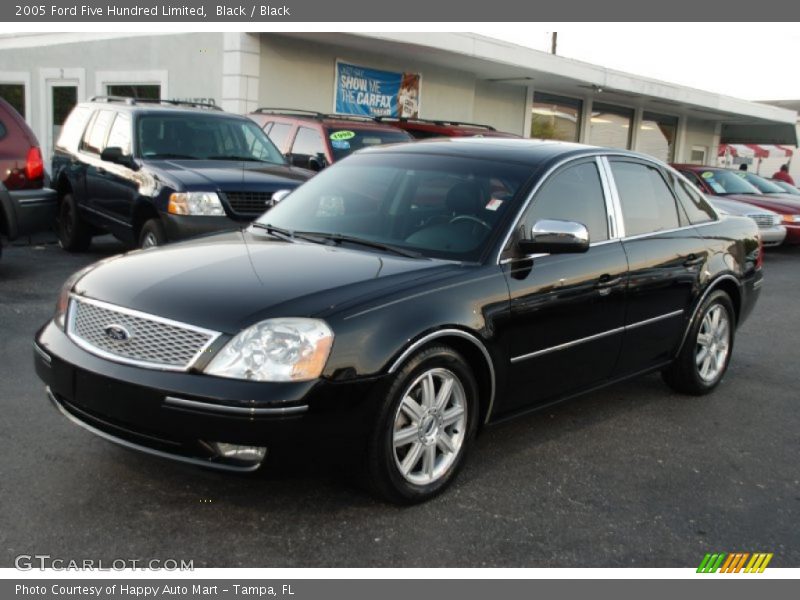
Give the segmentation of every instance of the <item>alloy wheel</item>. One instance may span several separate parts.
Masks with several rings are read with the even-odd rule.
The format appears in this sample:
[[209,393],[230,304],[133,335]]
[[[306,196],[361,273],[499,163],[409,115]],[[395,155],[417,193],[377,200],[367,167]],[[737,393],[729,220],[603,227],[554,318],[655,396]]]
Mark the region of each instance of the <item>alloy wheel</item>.
[[721,304],[715,304],[706,312],[697,335],[695,354],[695,362],[698,374],[704,382],[714,382],[723,372],[730,349],[730,320],[727,312]]

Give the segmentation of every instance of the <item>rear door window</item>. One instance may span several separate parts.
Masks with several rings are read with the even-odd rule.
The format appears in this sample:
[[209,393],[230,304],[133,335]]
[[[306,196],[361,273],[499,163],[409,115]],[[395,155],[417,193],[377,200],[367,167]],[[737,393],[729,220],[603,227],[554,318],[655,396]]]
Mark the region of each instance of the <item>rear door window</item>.
[[82,135],[92,115],[92,111],[89,107],[83,106],[75,108],[70,114],[62,127],[60,135],[55,147],[64,149],[73,152],[77,151]]
[[670,181],[681,206],[691,224],[698,224],[716,220],[716,215],[712,207],[700,193],[687,182],[672,173],[668,173],[668,177]]
[[115,115],[114,111],[106,110],[99,110],[91,124],[86,130],[81,143],[81,150],[88,153],[99,154],[104,147],[106,137],[112,121]]
[[271,140],[281,151],[285,151],[287,140],[293,126],[287,123],[273,122],[271,129],[266,133]]
[[321,134],[317,130],[305,127],[300,127],[294,141],[291,153],[295,155],[306,156],[315,156],[320,153],[324,154],[325,148]]
[[658,168],[641,163],[617,160],[611,160],[610,164],[620,199],[626,236],[632,236],[679,228],[680,222],[676,201]]

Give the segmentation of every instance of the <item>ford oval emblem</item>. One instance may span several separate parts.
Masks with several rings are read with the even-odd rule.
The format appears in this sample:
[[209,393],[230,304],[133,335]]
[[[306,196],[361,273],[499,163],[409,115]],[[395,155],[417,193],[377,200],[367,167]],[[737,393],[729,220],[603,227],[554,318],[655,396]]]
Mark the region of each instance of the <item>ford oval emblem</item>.
[[125,342],[131,339],[131,335],[128,330],[121,326],[116,324],[111,324],[102,329],[105,335],[112,340],[119,342]]

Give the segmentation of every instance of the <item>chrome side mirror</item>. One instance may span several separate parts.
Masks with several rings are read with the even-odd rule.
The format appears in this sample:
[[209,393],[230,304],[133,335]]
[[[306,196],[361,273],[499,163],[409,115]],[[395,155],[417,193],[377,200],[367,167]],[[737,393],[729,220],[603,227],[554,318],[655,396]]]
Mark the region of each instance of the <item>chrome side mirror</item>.
[[518,241],[519,248],[526,254],[545,253],[555,254],[560,253],[580,253],[588,251],[590,240],[587,226],[577,222],[551,219],[544,219],[536,222],[531,228],[530,237]]
[[282,189],[274,192],[271,197],[267,204],[267,208],[272,208],[288,196],[293,190],[286,189]]

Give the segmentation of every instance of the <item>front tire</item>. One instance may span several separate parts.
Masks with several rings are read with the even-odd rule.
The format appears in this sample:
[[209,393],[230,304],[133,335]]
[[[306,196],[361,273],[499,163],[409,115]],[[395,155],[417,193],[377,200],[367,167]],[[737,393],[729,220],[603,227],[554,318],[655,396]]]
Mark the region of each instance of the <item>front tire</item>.
[[167,241],[167,237],[163,225],[159,219],[153,218],[145,222],[140,232],[139,239],[139,246],[144,249],[164,245]]
[[72,194],[66,194],[61,200],[59,207],[58,232],[59,243],[62,248],[70,252],[78,252],[87,250],[91,244],[92,238],[91,231],[87,223],[82,221],[79,214],[77,204]]
[[693,395],[703,395],[709,393],[719,385],[727,369],[733,348],[735,321],[735,313],[729,295],[720,289],[711,293],[702,304],[696,321],[692,326],[682,349],[675,361],[662,374],[664,381],[676,391]]
[[385,396],[368,444],[367,461],[369,481],[375,493],[392,502],[406,504],[428,500],[444,490],[454,479],[475,436],[479,410],[477,383],[466,361],[453,349],[443,346],[434,346],[419,352],[397,373]]

